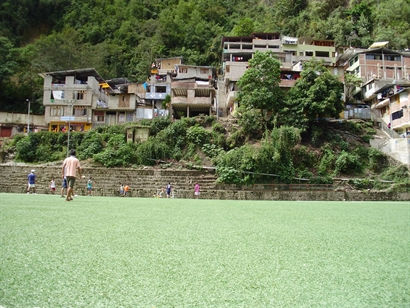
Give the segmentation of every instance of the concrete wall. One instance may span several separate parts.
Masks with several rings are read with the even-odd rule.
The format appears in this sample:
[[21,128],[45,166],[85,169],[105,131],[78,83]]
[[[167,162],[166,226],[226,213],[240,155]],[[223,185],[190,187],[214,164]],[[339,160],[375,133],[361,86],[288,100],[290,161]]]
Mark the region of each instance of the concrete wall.
[[[0,112],[0,123],[3,124],[18,124],[27,125],[27,122],[28,114],[22,113],[16,113]],[[46,121],[45,123],[44,115],[30,115],[30,125],[39,126],[46,126]]]
[[374,139],[370,140],[370,145],[375,148],[399,161],[404,164],[410,165],[410,138],[396,138],[394,139]]

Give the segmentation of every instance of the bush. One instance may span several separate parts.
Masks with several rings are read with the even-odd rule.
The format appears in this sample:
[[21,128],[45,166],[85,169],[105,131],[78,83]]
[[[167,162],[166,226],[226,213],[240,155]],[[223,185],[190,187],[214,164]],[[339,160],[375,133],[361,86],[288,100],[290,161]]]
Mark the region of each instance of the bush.
[[323,153],[318,167],[318,171],[319,175],[323,176],[327,176],[332,169],[333,171],[334,167],[336,158],[332,150],[332,149],[327,146],[326,146],[324,147],[323,148]]
[[163,142],[158,142],[157,138],[151,137],[148,140],[138,145],[136,152],[137,160],[138,164],[145,165],[154,165],[156,160],[164,160],[170,157],[170,149],[168,145]]
[[214,144],[205,144],[202,146],[202,150],[208,157],[212,158],[216,157],[224,152],[224,150],[220,147]]
[[400,165],[398,166],[394,166],[389,168],[381,174],[382,179],[387,180],[398,182],[403,182],[408,181],[410,177],[409,170],[405,165]]
[[132,143],[126,143],[124,134],[113,134],[109,140],[105,149],[100,153],[94,155],[93,157],[96,162],[98,162],[107,167],[124,166],[128,166],[134,163],[137,163],[136,145]]
[[375,183],[372,180],[368,179],[353,179],[348,181],[348,183],[353,187],[358,190],[364,190],[371,189],[373,188]]
[[227,167],[219,166],[221,167],[217,167],[216,172],[218,176],[217,182],[219,183],[223,183],[238,184],[242,183],[242,175],[239,171],[232,167]]
[[226,132],[226,131],[223,125],[217,122],[215,122],[212,126],[212,131],[216,133],[225,134]]
[[[253,177],[243,172],[244,171],[256,171],[255,164],[255,150],[250,146],[246,145],[241,147],[233,149],[225,153],[221,153],[215,160],[217,166],[217,170],[218,176],[221,175],[220,182],[228,183],[245,183],[249,184],[253,181]],[[234,174],[233,170],[236,170],[237,174],[233,177]],[[230,182],[232,179],[235,182]],[[224,181],[229,180],[229,182]]]
[[378,150],[373,148],[370,148],[368,152],[369,166],[370,169],[375,172],[381,172],[388,164],[388,160],[386,155]]
[[192,127],[188,128],[187,133],[187,137],[188,141],[196,145],[202,145],[210,142],[211,137],[211,133],[202,127],[197,125]]
[[150,124],[150,128],[149,132],[150,136],[155,136],[161,131],[168,127],[172,123],[170,119],[168,118],[156,118],[152,120],[151,120],[149,124]]
[[100,153],[103,149],[103,139],[101,134],[96,132],[97,131],[90,131],[86,133],[83,139],[81,144],[77,147],[78,157],[80,160],[85,159],[93,157],[94,154],[96,154]]
[[230,149],[236,148],[242,146],[244,143],[246,138],[246,134],[243,128],[240,128],[237,130],[228,137],[226,141],[227,145]]
[[264,122],[263,117],[261,111],[254,109],[250,110],[241,110],[240,112],[240,116],[238,120],[238,123],[241,127],[246,135],[252,138],[253,139],[257,139],[261,137],[263,129],[263,124]]
[[20,138],[18,142],[16,144],[16,159],[19,160],[26,162],[32,162],[36,161],[36,152],[35,148],[36,148],[32,143],[30,138],[28,137],[24,137],[26,138]]
[[341,153],[335,162],[335,169],[334,174],[336,175],[341,173],[346,174],[353,174],[361,172],[363,167],[362,161],[360,159],[358,155],[347,153],[349,152],[342,151]]
[[299,146],[294,147],[291,151],[292,160],[295,167],[300,169],[305,168],[312,168],[317,164],[318,158],[317,153],[311,150],[307,147],[302,145],[297,145]]

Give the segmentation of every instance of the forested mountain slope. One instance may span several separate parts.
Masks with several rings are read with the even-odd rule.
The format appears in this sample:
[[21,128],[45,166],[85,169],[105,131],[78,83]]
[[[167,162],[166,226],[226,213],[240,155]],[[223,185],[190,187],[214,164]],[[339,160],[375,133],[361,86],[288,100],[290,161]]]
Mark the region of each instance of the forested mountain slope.
[[245,35],[255,32],[279,32],[286,35],[335,40],[337,46],[367,47],[372,41],[389,40],[393,49],[406,49],[410,44],[410,0],[215,0],[6,0],[0,2],[0,49],[2,56],[0,60],[0,111],[26,111],[25,98],[32,97],[35,112],[41,112],[41,90],[42,80],[37,76],[39,72],[90,67],[94,67],[105,78],[123,77],[140,81],[145,80],[152,61],[155,57],[183,56],[185,63],[189,64],[218,66],[220,62],[222,35]]

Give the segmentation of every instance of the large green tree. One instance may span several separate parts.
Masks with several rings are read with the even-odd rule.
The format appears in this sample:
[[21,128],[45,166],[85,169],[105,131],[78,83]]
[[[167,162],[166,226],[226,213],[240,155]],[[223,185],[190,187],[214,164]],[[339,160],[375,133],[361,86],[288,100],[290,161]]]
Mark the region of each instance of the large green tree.
[[283,114],[282,121],[290,125],[306,130],[316,120],[328,117],[337,117],[339,113],[343,110],[344,106],[342,99],[343,86],[336,76],[332,75],[328,69],[320,62],[313,60],[308,62],[304,63],[301,78],[297,81],[295,86],[289,91],[286,101],[286,108],[283,109]]
[[238,82],[239,89],[240,89],[237,100],[242,107],[246,110],[259,109],[264,113],[266,119],[267,115],[272,114],[274,118],[278,113],[281,106],[282,96],[282,92],[279,86],[280,80],[280,63],[274,56],[272,52],[262,52],[256,51],[250,61],[249,59],[249,67]]

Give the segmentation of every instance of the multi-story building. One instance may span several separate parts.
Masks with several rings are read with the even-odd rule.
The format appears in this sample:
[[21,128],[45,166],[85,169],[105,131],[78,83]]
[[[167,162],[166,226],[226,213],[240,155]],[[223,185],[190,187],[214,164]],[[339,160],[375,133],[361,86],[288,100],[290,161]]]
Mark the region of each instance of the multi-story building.
[[151,75],[148,81],[144,83],[145,95],[145,103],[153,108],[154,112],[153,116],[168,116],[168,106],[164,106],[164,101],[167,96],[171,96],[171,77],[176,75],[176,66],[182,64],[182,57],[174,57],[172,58],[160,58],[156,59],[151,68]]
[[399,136],[404,137],[410,136],[410,87],[405,87],[394,85],[377,92],[377,99],[376,103],[372,105],[372,110],[374,118],[382,120],[384,126],[391,130],[394,130]]
[[404,53],[393,51],[383,47],[378,48],[370,48],[365,50],[361,50],[352,53],[346,52],[349,56],[346,62],[345,68],[347,73],[352,73],[359,77],[363,80],[362,89],[364,101],[372,101],[378,91],[393,84],[399,83],[410,80],[410,72],[409,68],[410,64],[410,57]]
[[79,69],[73,70],[50,72],[40,74],[44,79],[43,104],[45,108],[45,113],[44,117],[50,131],[66,131],[69,125],[72,130],[83,131],[89,130],[92,126],[93,122],[93,110],[100,106],[108,107],[108,96],[106,90],[103,89],[101,85],[106,83],[94,69]]
[[[410,56],[405,53],[391,50],[386,48],[388,42],[378,42],[366,49],[356,49],[350,48],[340,57],[344,62],[346,73],[354,74],[362,80],[361,86],[357,89],[356,93],[359,99],[371,107],[371,116],[374,121],[379,123],[385,130],[393,136],[395,131],[401,134],[406,134],[405,128],[410,124],[405,114],[406,109],[398,122],[396,116],[402,114],[401,107],[399,111],[394,109],[401,104],[394,103],[400,100],[396,98],[399,92],[410,85]],[[393,117],[395,122],[401,124],[393,125]]]
[[278,59],[281,63],[281,78],[280,87],[287,89],[293,86],[300,75],[301,69],[295,68],[298,63],[316,58],[323,61],[325,65],[332,66],[336,63],[336,51],[333,41],[300,39],[286,36],[281,37],[279,33],[254,33],[250,36],[228,37],[222,37],[222,44],[223,51],[222,60],[222,76],[218,81],[218,114],[223,115],[227,114],[233,107],[237,93],[236,83],[242,76],[248,68],[248,62],[256,51],[266,52],[271,51]]
[[93,127],[103,125],[111,125],[137,121],[137,116],[136,110],[138,104],[141,100],[141,91],[137,91],[137,87],[130,86],[128,80],[124,78],[118,78],[106,81],[97,73],[95,69],[80,69],[74,70],[51,72],[40,74],[44,78],[43,103],[45,110],[44,119],[50,131],[67,131],[68,129],[78,131],[86,131]]
[[172,78],[171,87],[171,100],[172,110],[175,117],[178,118],[183,115],[188,117],[200,114],[207,114],[211,115],[212,111],[215,106],[214,72],[214,68],[207,66],[194,66],[181,64],[176,66],[176,75]]

